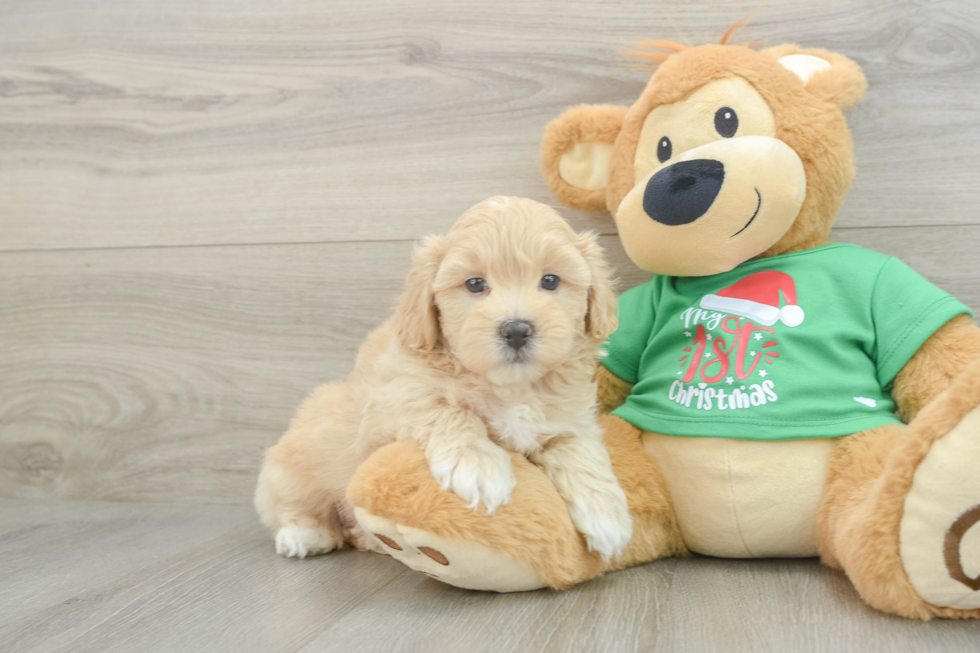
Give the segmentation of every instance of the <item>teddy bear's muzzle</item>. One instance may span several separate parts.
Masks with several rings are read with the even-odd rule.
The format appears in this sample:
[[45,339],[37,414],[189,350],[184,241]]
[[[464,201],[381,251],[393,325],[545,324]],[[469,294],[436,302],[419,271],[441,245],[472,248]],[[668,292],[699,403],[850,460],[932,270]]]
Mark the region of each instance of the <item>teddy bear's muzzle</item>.
[[789,145],[775,137],[748,135],[717,140],[680,152],[640,179],[619,205],[615,219],[626,252],[640,268],[656,273],[677,276],[701,276],[725,272],[761,253],[778,241],[792,225],[800,211],[806,195],[806,171],[801,159]]

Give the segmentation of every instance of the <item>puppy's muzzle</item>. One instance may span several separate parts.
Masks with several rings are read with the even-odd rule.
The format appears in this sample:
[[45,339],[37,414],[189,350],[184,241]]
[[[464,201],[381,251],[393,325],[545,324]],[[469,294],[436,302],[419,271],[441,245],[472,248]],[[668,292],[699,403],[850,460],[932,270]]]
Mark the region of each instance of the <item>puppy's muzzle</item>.
[[711,159],[697,159],[686,161],[680,161],[659,171],[650,178],[646,186],[643,199],[643,209],[648,216],[659,223],[672,226],[688,224],[696,220],[706,213],[718,195],[725,177],[724,165],[719,161]]
[[517,351],[523,348],[530,340],[533,336],[534,331],[532,323],[526,320],[508,320],[500,326],[499,333],[502,340],[512,349]]

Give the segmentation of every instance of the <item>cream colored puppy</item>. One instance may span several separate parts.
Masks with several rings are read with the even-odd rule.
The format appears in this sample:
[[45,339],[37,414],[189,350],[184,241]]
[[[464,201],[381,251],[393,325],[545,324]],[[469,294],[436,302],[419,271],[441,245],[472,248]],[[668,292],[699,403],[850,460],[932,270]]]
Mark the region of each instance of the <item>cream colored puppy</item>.
[[298,557],[327,552],[348,542],[358,547],[379,549],[373,536],[360,530],[344,497],[346,487],[357,466],[379,447],[399,439],[416,438],[424,449],[435,479],[475,509],[482,502],[489,513],[508,501],[515,482],[505,447],[523,453],[546,473],[568,505],[571,517],[591,548],[607,559],[620,553],[631,538],[632,524],[625,496],[614,475],[597,420],[595,370],[599,344],[616,328],[616,299],[601,251],[592,235],[575,233],[553,209],[529,199],[498,197],[484,201],[464,213],[445,237],[428,237],[415,252],[414,265],[393,317],[366,339],[348,382],[323,385],[301,407],[286,435],[267,452],[254,500],[263,523],[275,532],[277,553]]

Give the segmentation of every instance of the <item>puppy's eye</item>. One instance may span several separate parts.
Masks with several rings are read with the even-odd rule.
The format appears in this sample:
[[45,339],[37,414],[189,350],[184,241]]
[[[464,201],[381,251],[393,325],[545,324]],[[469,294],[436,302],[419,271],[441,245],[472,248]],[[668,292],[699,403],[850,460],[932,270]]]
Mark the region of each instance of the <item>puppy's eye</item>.
[[542,277],[541,282],[541,288],[548,291],[554,290],[558,287],[560,282],[560,278],[556,275],[551,274],[547,274]]
[[723,107],[716,112],[714,119],[716,131],[724,138],[730,138],[735,135],[739,125],[737,114],[731,107]]
[[481,293],[485,291],[487,286],[485,280],[481,278],[472,278],[467,280],[465,284],[468,291],[472,293],[477,294]]
[[657,152],[658,160],[662,163],[666,162],[672,156],[672,144],[670,140],[667,136],[663,136],[658,143]]

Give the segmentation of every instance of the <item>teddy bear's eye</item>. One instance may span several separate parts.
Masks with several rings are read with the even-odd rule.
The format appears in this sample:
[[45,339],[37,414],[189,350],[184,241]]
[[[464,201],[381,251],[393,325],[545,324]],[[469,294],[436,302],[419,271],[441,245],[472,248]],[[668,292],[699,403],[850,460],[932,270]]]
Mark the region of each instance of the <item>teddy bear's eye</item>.
[[716,112],[714,120],[716,130],[722,137],[729,138],[735,135],[739,124],[738,118],[736,113],[731,107],[723,107]]
[[670,140],[667,136],[663,136],[658,143],[657,152],[658,159],[662,163],[666,162],[672,155],[672,144]]

